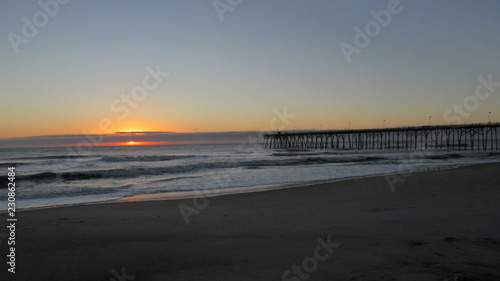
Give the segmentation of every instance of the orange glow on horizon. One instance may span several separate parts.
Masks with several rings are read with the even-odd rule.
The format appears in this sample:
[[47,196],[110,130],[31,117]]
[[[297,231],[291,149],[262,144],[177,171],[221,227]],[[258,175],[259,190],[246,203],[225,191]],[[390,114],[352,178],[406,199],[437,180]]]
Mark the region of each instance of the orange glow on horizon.
[[173,144],[170,142],[147,142],[130,141],[126,142],[120,142],[108,143],[104,143],[92,144],[95,146],[139,146],[158,145],[164,145]]

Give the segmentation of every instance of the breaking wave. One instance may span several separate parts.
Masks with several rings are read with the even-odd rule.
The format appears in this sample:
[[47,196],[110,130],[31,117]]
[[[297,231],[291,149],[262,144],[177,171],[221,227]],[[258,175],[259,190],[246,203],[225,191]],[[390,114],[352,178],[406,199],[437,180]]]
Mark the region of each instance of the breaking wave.
[[142,176],[185,173],[201,170],[214,169],[239,168],[253,168],[275,166],[285,166],[310,165],[344,163],[357,162],[355,163],[364,162],[377,161],[387,159],[382,157],[339,157],[335,158],[319,157],[306,157],[300,158],[270,160],[252,160],[228,162],[211,162],[182,165],[177,165],[161,167],[152,167],[128,169],[116,169],[94,170],[58,173],[50,172],[38,173],[29,175],[19,176],[20,180],[44,181],[65,180],[81,180],[110,178],[130,178]]
[[162,161],[166,161],[196,157],[200,157],[201,156],[191,155],[172,155],[168,156],[105,156],[100,159],[101,161],[108,162],[147,162]]

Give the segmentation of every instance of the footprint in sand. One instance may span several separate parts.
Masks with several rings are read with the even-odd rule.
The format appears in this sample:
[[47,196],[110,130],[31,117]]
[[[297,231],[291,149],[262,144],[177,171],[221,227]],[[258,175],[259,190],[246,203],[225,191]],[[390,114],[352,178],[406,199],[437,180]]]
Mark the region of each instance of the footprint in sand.
[[406,244],[413,247],[417,246],[421,246],[426,244],[430,244],[429,243],[420,241],[411,241]]
[[454,237],[447,237],[442,240],[445,242],[450,243],[458,241],[458,239]]

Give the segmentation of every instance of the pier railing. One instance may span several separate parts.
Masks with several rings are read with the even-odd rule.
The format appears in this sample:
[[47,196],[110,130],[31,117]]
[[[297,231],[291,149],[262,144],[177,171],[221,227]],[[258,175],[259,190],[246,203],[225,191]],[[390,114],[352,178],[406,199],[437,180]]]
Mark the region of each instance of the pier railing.
[[499,150],[499,145],[498,132],[500,127],[500,123],[485,123],[481,124],[451,125],[406,127],[371,129],[329,130],[321,131],[287,131],[264,135],[263,147],[267,148],[282,149],[338,149],[371,150],[402,149],[406,150],[421,149],[447,149],[470,150]]

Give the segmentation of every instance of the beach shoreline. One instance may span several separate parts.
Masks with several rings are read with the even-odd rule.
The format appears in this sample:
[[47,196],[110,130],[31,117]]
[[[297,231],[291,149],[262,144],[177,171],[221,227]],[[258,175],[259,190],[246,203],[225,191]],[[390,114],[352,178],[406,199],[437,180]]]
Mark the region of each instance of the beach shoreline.
[[[152,201],[173,200],[190,199],[202,197],[210,197],[223,196],[246,193],[261,192],[265,192],[274,190],[305,187],[313,185],[328,184],[352,180],[367,178],[393,176],[410,173],[411,174],[454,169],[467,166],[495,164],[500,162],[492,162],[488,163],[477,163],[455,164],[449,164],[433,167],[426,167],[402,171],[359,176],[351,176],[343,178],[298,182],[294,182],[278,184],[274,184],[251,186],[234,187],[218,189],[212,189],[185,191],[180,191],[164,192],[149,194],[143,194],[92,202],[76,203],[47,206],[36,207],[18,208],[18,212],[32,211],[36,210],[56,208],[66,208],[74,206],[102,204],[109,204],[129,202],[145,202]],[[7,213],[7,210],[1,209],[0,215]]]
[[[16,229],[16,274],[8,274],[5,262],[0,275],[2,280],[93,280],[109,280],[124,272],[138,280],[303,280],[306,273],[308,280],[443,280],[498,280],[500,264],[500,208],[498,204],[500,200],[500,163],[461,166],[453,169],[413,173],[396,184],[393,193],[385,176],[364,177],[290,188],[198,198],[75,205],[76,206],[19,211]],[[314,263],[315,251],[320,242],[335,245],[320,252],[323,260],[317,259]],[[2,254],[7,252],[7,243],[0,243]],[[295,273],[294,266],[303,268]],[[0,214],[4,222],[6,214]]]

